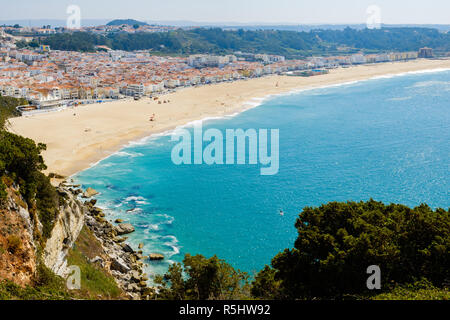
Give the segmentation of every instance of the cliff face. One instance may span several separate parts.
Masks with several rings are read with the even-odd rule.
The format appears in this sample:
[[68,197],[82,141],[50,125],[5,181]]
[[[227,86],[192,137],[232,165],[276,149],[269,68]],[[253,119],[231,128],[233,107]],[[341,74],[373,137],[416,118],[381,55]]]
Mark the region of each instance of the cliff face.
[[43,255],[43,260],[46,266],[55,273],[63,277],[66,273],[67,262],[65,258],[69,250],[73,245],[77,239],[84,225],[84,215],[85,217],[84,207],[73,195],[73,194],[59,187],[58,191],[65,200],[64,204],[60,208],[57,218],[50,237],[46,242]]
[[[0,211],[0,280],[9,280],[23,286],[30,284],[35,274],[38,257],[38,248],[37,241],[34,236],[34,225],[38,230],[42,228],[40,221],[33,221],[37,215],[32,216],[25,202],[14,187],[10,187],[7,192],[8,194],[6,203]],[[71,193],[59,187],[58,191],[64,199],[59,209],[51,235],[47,240],[42,251],[42,259],[45,265],[54,272],[59,275],[64,276],[66,272],[66,256],[69,250],[77,239],[84,224],[84,207]]]
[[0,281],[9,280],[23,287],[28,285],[32,286],[40,263],[44,264],[56,274],[64,278],[68,275],[68,261],[85,271],[80,275],[84,279],[85,287],[75,293],[77,297],[87,298],[95,297],[135,299],[147,299],[153,294],[153,290],[147,286],[148,276],[142,271],[144,266],[142,252],[136,252],[128,245],[123,242],[127,239],[118,235],[117,228],[105,219],[105,215],[100,208],[95,207],[96,201],[94,199],[81,203],[76,196],[82,191],[60,186],[56,190],[59,194],[59,204],[49,237],[43,242],[41,236],[44,226],[39,220],[38,215],[28,208],[25,202],[20,196],[17,188],[9,187],[6,204],[0,204]]
[[9,280],[23,286],[31,283],[34,274],[36,270],[36,248],[33,236],[33,230],[29,212],[27,207],[23,200],[16,194],[17,190],[12,188],[7,190],[8,194],[6,204],[3,209],[0,209],[0,280]]

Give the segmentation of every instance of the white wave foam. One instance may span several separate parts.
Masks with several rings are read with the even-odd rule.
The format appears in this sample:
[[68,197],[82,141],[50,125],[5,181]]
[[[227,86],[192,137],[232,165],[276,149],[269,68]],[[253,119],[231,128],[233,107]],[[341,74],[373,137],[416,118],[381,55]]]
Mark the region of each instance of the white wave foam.
[[165,224],[169,225],[173,223],[175,220],[175,218],[166,214],[158,214],[160,215],[156,215],[164,218],[167,219],[163,221],[159,224]]
[[135,201],[133,202],[140,201],[146,201],[146,199],[144,197],[140,196],[130,196],[126,198],[125,197],[124,202],[130,202]]
[[160,229],[160,224],[150,224],[146,226],[148,228],[145,230],[147,234],[148,233],[149,233],[150,230],[157,231]]
[[450,84],[450,82],[448,81],[425,81],[421,82],[417,82],[412,86],[408,88],[421,88],[437,86],[449,86]]
[[144,154],[140,153],[134,152],[118,151],[120,152],[116,152],[115,155],[116,156],[128,157],[132,158],[144,156]]
[[140,208],[133,208],[135,209],[127,210],[128,215],[129,214],[136,214],[141,213],[144,211]]
[[404,101],[412,99],[412,97],[410,96],[406,97],[399,97],[387,99],[389,101]]
[[175,243],[175,244],[179,242],[179,241],[175,236],[171,235],[167,235],[165,236],[160,237],[163,238],[161,239],[167,238],[171,240],[171,243]]
[[[379,76],[375,76],[371,78],[367,79],[368,80],[384,79],[388,79],[396,77],[419,74],[436,73],[441,72],[450,71],[450,68],[436,68],[434,69],[430,69],[414,71],[410,71],[396,74],[387,74]],[[364,81],[366,80],[362,80],[360,81]]]
[[168,244],[169,243],[165,243],[165,245],[169,246],[173,251],[173,252],[166,253],[167,257],[170,258],[180,253],[180,250],[181,248],[177,246]]

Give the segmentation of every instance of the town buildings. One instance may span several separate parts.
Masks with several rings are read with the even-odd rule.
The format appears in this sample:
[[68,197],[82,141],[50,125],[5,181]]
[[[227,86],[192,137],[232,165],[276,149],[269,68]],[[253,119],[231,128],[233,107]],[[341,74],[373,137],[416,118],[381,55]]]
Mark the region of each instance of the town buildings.
[[[316,69],[328,69],[359,64],[414,59],[418,57],[418,52],[408,52],[388,53],[369,55],[357,54],[346,56],[324,57],[313,57],[303,60],[286,60],[283,56],[237,52],[232,55],[221,56],[205,55],[196,55],[188,57],[164,57],[151,55],[148,51],[123,52],[107,49],[94,53],[86,53],[62,51],[53,51],[47,46],[42,46],[33,50],[15,48],[14,42],[0,39],[0,95],[25,98],[38,105],[49,104],[55,101],[75,102],[108,99],[116,99],[128,96],[132,97],[157,94],[181,87],[195,86],[289,72]],[[424,49],[420,54],[428,56],[430,52]]]

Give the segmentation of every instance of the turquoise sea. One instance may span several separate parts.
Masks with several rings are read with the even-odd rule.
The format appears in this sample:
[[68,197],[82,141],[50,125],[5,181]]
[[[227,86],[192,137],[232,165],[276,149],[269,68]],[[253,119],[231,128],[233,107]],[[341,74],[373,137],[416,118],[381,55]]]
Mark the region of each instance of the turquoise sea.
[[388,203],[392,202],[415,206],[425,202],[434,207],[450,208],[450,71],[442,71],[381,78],[267,98],[261,105],[232,117],[203,121],[203,128],[234,129],[260,128],[280,130],[280,166],[278,175],[261,176],[259,165],[174,165],[171,160],[171,151],[175,143],[170,141],[170,135],[155,136],[130,144],[121,151],[76,175],[74,179],[85,187],[89,186],[101,192],[98,204],[105,209],[110,220],[120,218],[136,226],[136,232],[130,235],[129,243],[136,248],[141,241],[145,244],[144,253],[163,253],[168,259],[163,262],[149,264],[148,271],[152,273],[164,272],[170,262],[181,261],[186,253],[210,256],[216,254],[238,268],[251,273],[261,269],[278,252],[292,245],[296,237],[295,220],[304,206],[316,206],[330,201],[367,200],[371,198]]

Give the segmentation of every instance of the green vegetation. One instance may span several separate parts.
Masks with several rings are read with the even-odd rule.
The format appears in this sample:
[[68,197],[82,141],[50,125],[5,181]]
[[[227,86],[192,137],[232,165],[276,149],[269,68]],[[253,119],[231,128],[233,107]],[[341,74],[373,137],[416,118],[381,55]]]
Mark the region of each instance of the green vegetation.
[[[450,212],[440,209],[434,211],[425,204],[413,209],[400,205],[387,205],[372,200],[367,202],[330,203],[317,208],[305,208],[296,222],[298,236],[293,249],[287,249],[276,256],[272,261],[274,275],[267,272],[258,274],[255,278],[261,282],[263,278],[270,286],[279,285],[278,294],[283,298],[296,299],[320,297],[325,298],[339,298],[349,294],[363,294],[368,292],[365,286],[367,276],[365,272],[368,266],[373,265],[381,266],[384,284],[408,284],[424,278],[437,287],[441,287],[446,280],[450,278],[450,271],[447,267],[450,263]],[[274,276],[272,282],[267,275]]]
[[[56,275],[42,263],[38,264],[36,275],[31,285],[22,287],[10,281],[0,281],[0,300],[60,300],[83,299],[117,299],[121,298],[122,293],[112,277],[104,270],[92,264],[87,260],[85,251],[88,246],[92,246],[91,253],[101,250],[98,241],[90,232],[87,228],[84,228],[74,248],[70,250],[67,258],[69,265],[76,265],[80,267],[81,273],[81,290],[77,290],[69,291],[66,287],[66,280]],[[18,238],[13,240],[15,246],[20,245],[17,241]],[[11,252],[11,248],[6,249]],[[0,251],[4,249],[0,247]]]
[[384,293],[371,297],[372,300],[450,300],[450,291],[448,288],[440,289],[433,286],[430,282],[424,279],[411,284],[402,285],[398,285],[388,292]]
[[136,26],[134,25],[141,26],[148,25],[147,23],[139,21],[132,19],[117,19],[108,23],[107,26],[119,26],[123,25]]
[[7,119],[12,116],[16,115],[16,111],[15,107],[27,101],[8,97],[0,97],[0,195],[0,201],[4,200],[6,196],[6,187],[4,180],[9,180],[10,184],[15,183],[20,186],[20,193],[26,201],[31,213],[37,213],[43,226],[43,230],[42,235],[35,235],[39,237],[43,235],[43,241],[49,237],[52,229],[59,205],[60,198],[55,189],[50,183],[50,179],[40,171],[46,169],[43,158],[41,154],[47,147],[43,144],[36,144],[33,140],[22,137],[9,132],[4,129]]
[[316,54],[327,55],[358,52],[362,50],[366,52],[405,51],[417,51],[420,47],[428,46],[442,52],[450,51],[450,33],[441,33],[437,30],[425,28],[387,28],[371,30],[367,29],[357,30],[349,28],[342,30],[314,30],[310,32],[263,30],[252,31],[238,30],[233,31],[216,28],[198,28],[191,30],[180,29],[168,32],[158,33],[136,33],[132,34],[123,32],[113,33],[106,36],[99,36],[91,33],[79,32],[51,35],[40,38],[41,43],[50,45],[52,49],[79,51],[94,51],[96,45],[105,45],[113,49],[130,51],[135,50],[150,50],[156,53],[185,55],[201,53],[218,54],[226,54],[238,51],[257,53],[279,54],[292,58],[299,58]]
[[20,238],[18,236],[14,235],[10,235],[7,239],[7,250],[12,254],[16,254],[21,251],[22,246],[22,242]]
[[37,273],[33,285],[23,288],[10,281],[0,281],[0,300],[67,300],[71,299],[70,294],[65,290],[65,280],[56,275],[42,264],[38,264]]
[[43,38],[39,38],[39,44],[44,44],[49,45],[53,49],[71,51],[91,52],[95,51],[95,46],[100,45],[107,45],[108,43],[106,38],[91,33],[83,32],[75,32],[73,33],[65,33],[52,35]]
[[101,255],[102,249],[101,245],[88,228],[84,227],[77,240],[73,248],[69,252],[67,257],[68,265],[75,265],[80,267],[81,275],[81,290],[72,293],[79,297],[89,299],[115,299],[120,298],[122,293],[112,276],[106,273],[106,271],[88,260],[100,255]]
[[[400,299],[448,299],[449,293],[445,286],[450,276],[450,212],[442,209],[433,210],[425,205],[412,209],[402,205],[393,204],[388,205],[371,200],[367,202],[330,203],[317,208],[306,207],[299,216],[296,223],[298,236],[293,249],[287,249],[273,258],[271,267],[267,266],[257,274],[251,284],[250,293],[246,276],[216,257],[209,259],[199,256],[192,257],[187,255],[184,261],[184,267],[180,264],[173,265],[165,276],[156,279],[163,285],[158,298],[167,299],[212,299],[244,297],[259,299]],[[367,275],[366,270],[369,265],[380,265],[382,276],[382,291],[371,291],[366,288]],[[230,282],[224,282],[223,279],[234,279]]]
[[226,300],[243,299],[249,296],[248,274],[235,269],[223,260],[221,260],[214,256],[208,259],[200,255],[192,256],[187,254],[183,261],[183,266],[179,263],[171,265],[167,273],[163,276],[156,277],[155,282],[159,285],[157,298],[164,300],[204,300],[208,299],[217,300]]
[[17,48],[21,49],[24,48],[28,48],[32,49],[40,47],[39,46],[39,42],[35,40],[29,41],[29,42],[24,40],[20,40],[15,43],[17,47]]
[[0,95],[0,130],[4,128],[7,123],[7,119],[11,117],[18,116],[20,115],[18,111],[16,109],[17,106],[23,105],[27,105],[28,103],[26,99],[18,99],[10,97],[4,97]]

